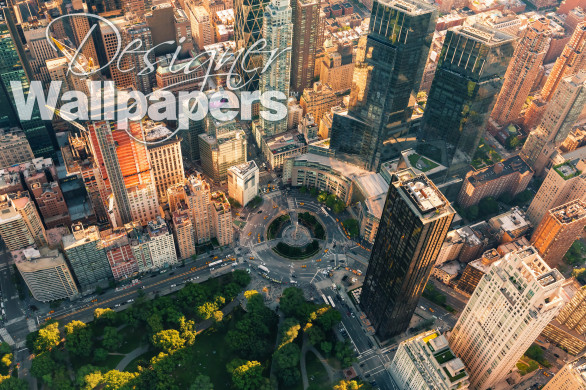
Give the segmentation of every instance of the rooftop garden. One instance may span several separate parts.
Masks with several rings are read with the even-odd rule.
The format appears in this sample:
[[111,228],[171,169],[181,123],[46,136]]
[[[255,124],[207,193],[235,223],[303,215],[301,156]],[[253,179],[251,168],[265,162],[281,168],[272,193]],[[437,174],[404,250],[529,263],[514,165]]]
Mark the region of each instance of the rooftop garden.
[[564,162],[564,163],[557,165],[553,167],[556,172],[565,180],[568,180],[581,174],[581,172],[577,169],[569,162]]
[[467,372],[464,370],[452,377],[448,370],[444,367],[444,371],[447,375],[449,379],[452,383],[457,381],[467,376]]
[[414,153],[408,156],[408,159],[411,165],[412,166],[418,169],[423,172],[426,172],[438,167],[438,164],[418,154]]
[[455,357],[451,351],[450,349],[445,350],[445,351],[434,354],[434,356],[436,360],[440,365],[450,361],[454,359]]

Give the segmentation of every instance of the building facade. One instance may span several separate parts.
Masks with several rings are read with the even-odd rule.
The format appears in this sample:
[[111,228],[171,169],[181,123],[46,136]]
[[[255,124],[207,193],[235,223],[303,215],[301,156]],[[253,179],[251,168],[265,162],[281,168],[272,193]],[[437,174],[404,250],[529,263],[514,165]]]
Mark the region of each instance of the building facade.
[[416,176],[412,170],[405,170],[397,173],[396,181],[391,183],[382,215],[377,236],[373,247],[360,298],[360,304],[380,339],[386,339],[395,336],[406,330],[408,326],[448,231],[455,212],[443,194],[423,174]]
[[[458,26],[448,30],[439,58],[436,73],[431,86],[423,118],[423,132],[426,140],[441,139],[454,147],[449,153],[449,173],[457,174],[467,171],[485,130],[486,124],[493,109],[494,104],[503,84],[503,79],[515,48],[515,37],[479,24],[472,26]],[[460,59],[467,58],[466,62]]]
[[11,129],[9,130],[0,132],[0,167],[8,167],[16,164],[20,164],[32,160],[34,156],[29,143],[22,131],[17,129]]
[[250,201],[258,195],[259,189],[259,170],[254,160],[252,160],[243,164],[231,167],[228,170],[228,193],[230,197],[238,202],[243,207],[247,205]]
[[582,389],[586,388],[586,356],[582,356],[570,362],[565,364],[561,370],[543,387],[543,390],[567,390]]
[[570,202],[549,210],[535,230],[532,236],[531,240],[534,246],[539,252],[546,263],[551,267],[559,267],[565,254],[576,239],[580,238],[586,225],[586,202],[579,200],[575,200]]
[[546,326],[558,313],[564,303],[561,293],[561,286],[565,279],[557,270],[549,267],[531,246],[518,251],[510,253],[492,265],[489,272],[483,276],[450,335],[450,345],[456,356],[461,358],[469,371],[471,388],[487,389],[504,379],[517,362]]

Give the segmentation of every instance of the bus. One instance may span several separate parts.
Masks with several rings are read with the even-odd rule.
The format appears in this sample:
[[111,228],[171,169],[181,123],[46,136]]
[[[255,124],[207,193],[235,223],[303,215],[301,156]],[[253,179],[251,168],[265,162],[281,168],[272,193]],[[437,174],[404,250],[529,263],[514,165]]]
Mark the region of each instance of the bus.
[[209,266],[210,268],[222,263],[224,261],[220,260],[217,260],[219,261],[215,261],[208,264],[208,268]]
[[332,307],[333,308],[335,308],[335,303],[334,303],[332,298],[331,296],[327,296],[329,303]]
[[267,274],[270,272],[268,268],[262,265],[260,265],[259,264],[258,269]]

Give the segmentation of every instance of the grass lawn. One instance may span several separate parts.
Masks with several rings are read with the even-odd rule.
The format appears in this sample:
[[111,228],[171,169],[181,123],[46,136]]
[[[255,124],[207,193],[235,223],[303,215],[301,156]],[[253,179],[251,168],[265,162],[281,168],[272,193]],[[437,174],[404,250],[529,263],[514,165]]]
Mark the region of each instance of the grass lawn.
[[224,346],[224,338],[229,329],[233,327],[236,319],[239,319],[242,315],[242,311],[237,309],[229,320],[230,324],[220,329],[213,327],[200,334],[197,335],[195,343],[190,349],[188,359],[185,359],[191,363],[178,369],[173,373],[179,388],[188,388],[195,377],[199,374],[204,374],[210,377],[213,383],[215,390],[229,390],[231,387],[231,380],[229,375],[226,371],[226,364],[237,357]]
[[237,228],[242,229],[246,224],[246,222],[241,220],[235,219],[234,219],[233,223]]
[[535,361],[525,356],[524,356],[516,363],[516,367],[518,368],[520,374],[523,376],[529,373],[534,371],[539,368],[539,364]]
[[309,384],[319,385],[322,390],[330,390],[333,386],[330,382],[325,368],[318,358],[312,351],[306,353],[306,367]]

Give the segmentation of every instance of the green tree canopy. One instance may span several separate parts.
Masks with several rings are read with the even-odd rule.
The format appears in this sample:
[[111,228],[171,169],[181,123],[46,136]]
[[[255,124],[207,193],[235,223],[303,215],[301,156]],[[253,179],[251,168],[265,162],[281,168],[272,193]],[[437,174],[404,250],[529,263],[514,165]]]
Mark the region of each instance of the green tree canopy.
[[65,345],[68,351],[74,355],[86,357],[92,353],[93,349],[93,338],[91,329],[84,323],[80,321],[72,321],[65,325],[66,340]]
[[266,378],[263,377],[262,374],[263,369],[261,364],[257,361],[247,361],[246,363],[238,367],[233,371],[232,376],[232,380],[235,388],[241,390],[256,390],[262,387],[266,382]]
[[49,351],[53,348],[60,344],[61,338],[57,322],[53,322],[44,327],[39,329],[37,337],[34,344],[35,350],[38,353]]
[[357,220],[355,219],[346,219],[343,223],[344,226],[349,235],[353,238],[359,236],[359,224]]
[[194,381],[190,387],[189,390],[213,390],[214,388],[213,384],[211,381],[210,377],[200,374],[194,379]]
[[50,353],[45,352],[35,356],[32,362],[30,373],[34,376],[40,379],[47,375],[50,376],[57,367],[56,363],[51,357]]
[[123,339],[122,335],[118,332],[117,328],[108,326],[104,328],[102,342],[102,346],[109,351],[114,351],[118,349],[122,343]]
[[158,348],[167,353],[171,353],[183,347],[185,343],[185,340],[181,338],[180,334],[177,330],[173,329],[168,329],[159,332],[153,336],[153,345]]

